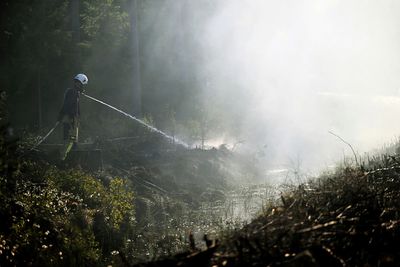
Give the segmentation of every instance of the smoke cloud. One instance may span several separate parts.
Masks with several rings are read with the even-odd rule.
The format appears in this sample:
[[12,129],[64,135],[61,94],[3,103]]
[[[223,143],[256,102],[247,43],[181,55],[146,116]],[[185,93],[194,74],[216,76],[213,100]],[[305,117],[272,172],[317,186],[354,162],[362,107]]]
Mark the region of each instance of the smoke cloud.
[[[236,147],[240,150],[260,152],[267,163],[284,164],[300,160],[306,168],[314,166],[325,167],[339,160],[345,155],[353,156],[347,146],[327,131],[332,131],[351,143],[359,154],[393,141],[400,131],[400,123],[397,123],[400,112],[399,90],[400,86],[400,21],[398,17],[400,1],[358,1],[354,0],[306,1],[286,0],[282,1],[248,0],[206,1],[166,1],[153,11],[148,21],[143,20],[144,30],[153,29],[151,34],[158,37],[148,48],[148,60],[165,58],[172,54],[181,69],[170,70],[169,78],[178,79],[196,79],[205,102],[211,103],[224,112],[225,119],[233,123],[223,131],[214,133],[214,138],[220,142],[233,144],[239,141],[244,142]],[[190,55],[182,55],[179,51],[186,45],[190,46]]]
[[202,48],[205,56],[204,71],[211,82],[209,93],[237,100],[230,105],[226,109],[239,110],[240,134],[248,146],[260,148],[266,145],[265,154],[280,161],[287,159],[299,158],[307,165],[325,166],[352,152],[346,146],[327,131],[333,131],[351,143],[359,154],[393,140],[400,132],[400,123],[396,123],[400,112],[400,99],[398,93],[400,86],[399,70],[400,21],[398,15],[400,3],[396,1],[375,2],[371,1],[267,1],[219,1],[204,28]]

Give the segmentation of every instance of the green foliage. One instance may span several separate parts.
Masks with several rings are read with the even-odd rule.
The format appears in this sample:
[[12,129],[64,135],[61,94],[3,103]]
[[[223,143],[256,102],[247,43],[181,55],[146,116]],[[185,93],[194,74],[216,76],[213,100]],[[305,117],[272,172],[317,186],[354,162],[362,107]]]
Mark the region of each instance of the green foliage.
[[18,187],[17,194],[12,205],[20,212],[12,215],[11,226],[7,232],[2,232],[3,240],[7,245],[3,254],[9,264],[23,265],[50,266],[69,265],[73,264],[80,265],[95,264],[99,259],[101,255],[95,240],[94,235],[90,229],[85,217],[86,209],[82,199],[68,192],[62,192],[50,187],[43,187],[27,182]]
[[126,1],[119,1],[107,0],[99,1],[95,4],[91,1],[82,1],[83,9],[81,15],[82,22],[81,29],[89,41],[97,41],[102,40],[103,42],[111,40],[117,41],[114,45],[120,41],[125,40],[127,31],[130,27],[128,19],[128,13],[122,10],[121,4],[125,4]]
[[[1,248],[0,262],[9,264],[47,266],[58,266],[62,265],[71,266],[97,265],[99,261],[107,258],[110,251],[104,251],[108,244],[115,242],[113,237],[105,239],[100,232],[111,232],[123,239],[127,232],[120,228],[124,223],[132,228],[134,224],[133,193],[127,188],[124,180],[120,178],[111,179],[109,186],[104,186],[97,178],[78,171],[61,171],[53,167],[34,164],[24,168],[25,173],[31,169],[45,167],[43,183],[35,183],[29,180],[20,181],[17,185],[17,189],[15,194],[4,199],[4,191],[1,192],[6,205],[2,207],[1,214],[9,213],[9,222],[0,229],[1,240],[5,245]],[[100,213],[105,219],[99,223],[96,219]],[[32,170],[31,175],[36,173]]]
[[132,191],[128,190],[124,180],[120,178],[115,178],[110,182],[109,189],[109,203],[107,209],[107,213],[109,214],[111,226],[115,229],[119,229],[122,222],[126,219],[130,221],[134,221],[133,196]]
[[60,172],[57,168],[51,168],[45,175],[49,181],[53,182],[54,186],[58,188],[61,191],[68,191],[72,193],[81,197],[90,209],[100,205],[105,203],[102,202],[106,196],[106,189],[100,181],[89,175],[80,171],[76,171],[72,170]]
[[[102,221],[101,223],[106,231],[119,231],[122,224],[126,222],[131,225],[134,225],[134,217],[135,213],[134,206],[134,197],[131,188],[128,188],[125,180],[121,178],[113,178],[109,183],[107,187],[95,177],[79,171],[72,171],[61,172],[53,169],[46,174],[48,180],[53,182],[55,187],[56,187],[61,191],[67,191],[81,198],[87,210],[87,216],[90,216],[88,221],[92,221],[100,216]],[[101,240],[101,242],[108,242],[111,240]]]
[[[61,170],[47,164],[25,159],[16,153],[17,142],[9,134],[11,128],[2,116],[0,127],[0,200],[2,204],[0,210],[0,266],[101,266],[105,261],[109,261],[109,255],[114,247],[120,247],[135,226],[134,218],[134,195],[123,178],[113,178],[106,186],[96,177],[77,170]],[[104,237],[103,232],[112,234]]]

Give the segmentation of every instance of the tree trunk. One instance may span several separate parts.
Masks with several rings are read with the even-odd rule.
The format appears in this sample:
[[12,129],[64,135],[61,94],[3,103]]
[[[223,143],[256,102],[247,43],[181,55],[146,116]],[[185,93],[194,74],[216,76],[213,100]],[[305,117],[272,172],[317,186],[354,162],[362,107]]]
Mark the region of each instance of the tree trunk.
[[132,58],[132,67],[133,65],[132,72],[133,70],[132,77],[133,103],[133,114],[137,117],[141,117],[142,113],[141,100],[141,88],[140,65],[140,52],[139,54],[140,48],[139,44],[138,23],[138,19],[137,0],[130,0],[130,4],[129,8],[131,27],[131,36]]
[[42,88],[41,79],[41,71],[39,68],[37,79],[37,99],[38,107],[37,105],[38,111],[38,131],[39,133],[42,128],[42,99],[41,86]]
[[71,22],[72,38],[73,43],[75,47],[74,48],[74,59],[73,61],[76,69],[75,72],[80,72],[81,64],[81,58],[80,51],[78,45],[80,41],[80,0],[71,0],[70,5]]

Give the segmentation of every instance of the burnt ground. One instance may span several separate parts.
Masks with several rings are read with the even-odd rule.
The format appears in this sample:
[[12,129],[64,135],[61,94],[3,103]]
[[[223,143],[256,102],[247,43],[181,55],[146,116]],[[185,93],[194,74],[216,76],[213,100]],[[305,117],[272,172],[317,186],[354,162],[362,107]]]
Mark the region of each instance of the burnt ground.
[[280,204],[266,206],[261,215],[256,218],[249,224],[240,229],[231,232],[220,242],[204,251],[177,255],[166,259],[137,266],[400,266],[400,252],[399,248],[400,236],[400,165],[398,156],[388,157],[383,155],[379,160],[357,168],[345,167],[339,169],[334,173],[327,174],[298,186],[294,186],[282,195]]
[[[208,249],[201,250],[189,245],[187,239],[181,242],[186,244],[179,246],[178,250],[186,252],[176,253],[172,256],[162,256],[155,260],[135,266],[399,266],[400,258],[399,246],[400,236],[400,156],[378,156],[360,166],[354,167],[348,166],[340,167],[334,172],[328,173],[297,186],[292,186],[282,193],[279,203],[271,203],[266,205],[258,217],[244,227],[224,233],[220,241],[208,241]],[[185,209],[193,209],[198,208],[203,196],[215,202],[224,198],[224,189],[229,185],[229,181],[243,177],[250,171],[255,178],[258,170],[251,169],[251,161],[239,157],[224,148],[205,151],[201,150],[186,150],[162,144],[155,147],[153,141],[148,143],[118,144],[103,143],[99,145],[102,149],[103,166],[110,174],[128,177],[134,184],[139,196],[137,206],[138,217],[142,216],[149,202],[155,202],[154,194],[165,195],[183,204]],[[121,264],[131,266],[129,259],[121,260]],[[237,169],[236,162],[241,162],[241,167]],[[212,193],[205,194],[212,187]],[[161,220],[160,229],[165,221]]]

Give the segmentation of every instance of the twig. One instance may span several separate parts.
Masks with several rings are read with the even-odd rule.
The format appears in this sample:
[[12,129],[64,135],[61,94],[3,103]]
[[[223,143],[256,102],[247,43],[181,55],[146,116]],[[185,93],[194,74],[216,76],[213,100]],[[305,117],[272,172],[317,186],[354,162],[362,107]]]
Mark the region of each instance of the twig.
[[354,149],[353,149],[352,145],[336,134],[331,131],[328,131],[329,133],[333,135],[339,139],[344,143],[349,146],[353,153],[355,160],[357,166],[359,166],[357,156]]

